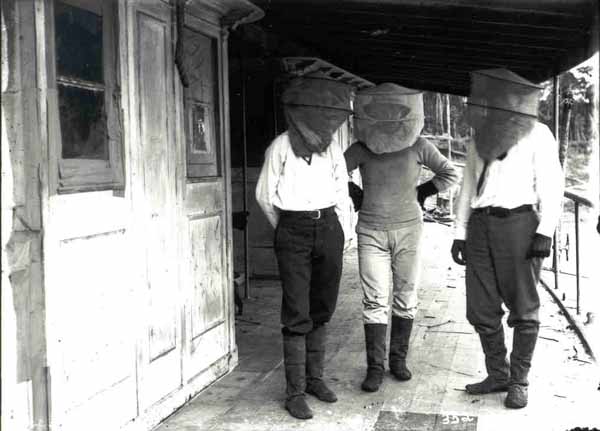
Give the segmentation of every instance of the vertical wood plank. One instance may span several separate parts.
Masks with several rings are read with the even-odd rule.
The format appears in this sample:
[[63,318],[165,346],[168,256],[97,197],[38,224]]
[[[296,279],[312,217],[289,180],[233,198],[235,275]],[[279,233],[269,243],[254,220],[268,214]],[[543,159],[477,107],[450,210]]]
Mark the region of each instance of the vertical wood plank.
[[170,142],[168,117],[169,105],[165,106],[164,101],[168,100],[167,68],[172,66],[166,64],[168,47],[167,25],[142,13],[138,17],[139,69],[139,81],[141,100],[141,138],[143,147],[145,196],[149,212],[148,232],[147,267],[149,278],[150,311],[149,334],[150,361],[176,348],[177,319],[175,313],[176,301],[172,291],[177,289],[173,284],[173,270],[170,266],[172,262],[165,254],[171,252],[171,234],[173,218],[171,214],[174,190],[173,183],[174,174],[169,163]]

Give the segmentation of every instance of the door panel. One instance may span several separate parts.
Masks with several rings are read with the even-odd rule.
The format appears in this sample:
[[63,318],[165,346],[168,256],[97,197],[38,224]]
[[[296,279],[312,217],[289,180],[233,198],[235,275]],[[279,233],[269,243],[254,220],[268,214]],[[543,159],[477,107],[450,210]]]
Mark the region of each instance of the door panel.
[[148,407],[179,387],[181,383],[180,308],[178,289],[175,203],[176,199],[173,121],[173,86],[171,40],[169,24],[169,9],[165,7],[163,16],[151,15],[138,11],[136,16],[137,26],[137,74],[139,93],[140,144],[144,201],[142,218],[145,222],[146,267],[148,311],[146,315],[147,345],[142,346],[142,355],[140,390],[141,407]]
[[[231,333],[230,327],[232,315],[231,296],[233,288],[228,260],[228,239],[230,234],[228,229],[227,184],[229,172],[224,165],[223,119],[221,107],[218,101],[223,93],[221,77],[220,31],[190,19],[190,27],[185,34],[186,49],[194,51],[189,57],[190,87],[184,91],[185,105],[186,110],[183,114],[183,121],[187,122],[186,133],[186,159],[187,181],[184,185],[184,200],[183,229],[186,233],[184,246],[188,257],[185,282],[186,308],[186,341],[184,359],[184,377],[188,382],[208,369],[219,359],[229,354]],[[198,121],[197,108],[201,106],[202,122]],[[198,129],[204,130],[202,134],[194,133]],[[200,146],[207,151],[196,151]]]
[[228,271],[226,263],[226,240],[227,236],[223,180],[220,178],[209,182],[186,184],[185,226],[188,233],[187,247],[189,259],[187,266],[189,270],[185,285],[187,302],[186,307],[186,339],[190,341],[185,345],[185,367],[184,377],[189,381],[206,370],[216,361],[229,353],[229,337],[228,320],[231,316],[230,303],[230,288]]
[[[127,271],[127,241],[124,229],[91,236],[61,241],[58,261],[62,263],[61,291],[68,300],[61,312],[61,319],[65,324],[61,329],[60,345],[64,359],[60,375],[66,377],[60,383],[54,378],[52,387],[62,395],[54,399],[64,403],[66,418],[62,421],[63,429],[79,430],[83,426],[89,429],[88,423],[93,422],[100,429],[109,429],[122,424],[135,416],[136,411],[133,338],[128,323],[132,303],[131,286],[123,276]],[[101,411],[112,411],[108,417],[102,415]],[[53,387],[59,384],[63,387]]]
[[[134,286],[130,277],[131,237],[126,225],[128,205],[123,199],[113,197],[111,191],[68,195],[54,195],[50,201],[50,216],[47,230],[48,254],[46,258],[46,294],[48,357],[50,376],[51,421],[54,427],[67,431],[116,429],[136,416],[135,338],[131,323],[131,311],[135,304]],[[106,214],[101,220],[97,215]]]
[[190,232],[193,285],[193,296],[191,314],[191,329],[192,341],[208,330],[224,322],[225,312],[224,308],[223,275],[223,255],[217,251],[222,250],[222,240],[223,232],[220,213],[203,218],[191,219],[189,225]]
[[219,102],[224,97],[222,57],[221,49],[222,43],[220,29],[191,17],[186,17],[185,43],[187,56],[186,64],[190,73],[190,86],[183,91],[184,107],[181,117],[185,132],[185,163],[187,180],[183,184],[183,202],[182,229],[184,241],[183,249],[187,260],[183,279],[185,299],[185,315],[184,378],[186,382],[194,379],[209,369],[216,361],[230,353],[233,307],[231,303],[233,285],[230,275],[231,266],[228,261],[228,241],[230,234],[228,223],[227,188],[229,170],[225,163],[224,122],[222,106]]
[[184,59],[185,67],[189,74],[189,86],[185,93],[187,111],[185,120],[187,124],[186,129],[186,145],[188,177],[199,177],[216,176],[221,174],[219,156],[221,152],[219,135],[219,90],[217,77],[218,73],[218,39],[186,27],[183,32],[184,48],[185,52]]

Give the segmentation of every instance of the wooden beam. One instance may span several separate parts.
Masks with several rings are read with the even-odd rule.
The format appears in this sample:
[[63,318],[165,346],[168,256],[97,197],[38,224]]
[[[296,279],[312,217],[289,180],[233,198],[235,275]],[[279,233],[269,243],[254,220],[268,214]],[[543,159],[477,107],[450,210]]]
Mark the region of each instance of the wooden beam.
[[418,19],[414,20],[409,17],[388,17],[384,20],[370,20],[359,16],[345,17],[323,14],[279,14],[274,13],[267,16],[262,22],[270,26],[274,26],[282,22],[295,25],[309,24],[314,27],[319,25],[353,29],[357,32],[367,32],[368,30],[387,29],[391,32],[396,31],[408,32],[418,35],[426,33],[430,35],[442,35],[447,33],[462,34],[467,38],[477,35],[483,36],[494,35],[498,37],[512,37],[527,40],[536,40],[561,41],[573,39],[575,34],[586,34],[585,21],[581,20],[579,25],[574,25],[569,28],[560,27],[551,32],[547,29],[531,28],[525,34],[522,25],[517,26],[483,25],[471,21],[454,24],[443,18],[435,19],[431,16],[428,20]]
[[520,12],[506,13],[487,13],[474,7],[466,8],[453,7],[449,8],[408,7],[401,5],[394,7],[388,5],[384,8],[374,9],[370,7],[353,8],[349,7],[340,7],[339,3],[334,6],[325,4],[311,6],[304,3],[298,4],[275,4],[270,7],[265,7],[266,19],[270,21],[274,15],[278,15],[281,20],[294,14],[294,9],[308,17],[320,15],[330,17],[343,22],[351,16],[363,22],[373,20],[380,23],[419,22],[439,22],[446,25],[460,24],[460,26],[471,24],[485,26],[498,26],[504,28],[532,28],[555,31],[567,32],[579,30],[586,21],[586,14],[584,10],[578,15],[557,14],[553,16],[539,13],[524,13]]

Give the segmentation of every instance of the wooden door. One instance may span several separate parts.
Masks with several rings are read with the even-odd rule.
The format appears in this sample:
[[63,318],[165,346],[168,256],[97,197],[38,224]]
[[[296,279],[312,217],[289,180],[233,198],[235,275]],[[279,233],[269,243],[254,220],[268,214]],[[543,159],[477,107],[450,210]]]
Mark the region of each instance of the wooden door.
[[138,184],[138,199],[134,199],[134,203],[139,232],[139,251],[145,255],[145,285],[137,315],[142,319],[138,356],[139,365],[138,392],[140,409],[144,410],[161,400],[181,386],[181,307],[178,274],[176,218],[176,171],[175,167],[176,145],[174,130],[174,90],[172,40],[170,20],[170,7],[160,2],[145,5],[142,1],[134,11],[134,42],[135,84],[137,88],[137,117],[139,121],[138,162],[139,175],[134,179]]
[[233,320],[230,247],[229,206],[227,200],[229,189],[229,172],[225,147],[226,133],[224,109],[219,101],[223,99],[222,41],[219,28],[188,16],[184,40],[191,86],[184,90],[184,111],[181,115],[186,135],[184,194],[184,210],[182,226],[184,247],[186,275],[184,279],[185,298],[186,340],[184,360],[184,377],[187,382],[193,380],[205,372],[211,376],[203,380],[208,383],[228,370],[230,366],[228,355],[234,345],[232,334]]
[[[136,306],[136,286],[132,274],[133,240],[130,222],[130,195],[110,190],[99,191],[92,188],[70,189],[71,193],[64,193],[57,181],[49,180],[49,185],[43,184],[39,191],[48,194],[43,204],[43,270],[32,274],[43,274],[43,279],[35,279],[31,286],[44,286],[46,318],[46,333],[22,334],[36,344],[47,342],[47,368],[44,380],[48,385],[49,415],[52,428],[67,431],[116,429],[137,416],[135,345],[136,337],[131,315]],[[121,41],[122,33],[110,34],[115,28],[109,1],[102,4],[91,1],[61,3],[63,10],[68,7],[71,27],[61,28],[64,22],[54,17],[54,8],[58,3],[48,2],[36,10],[36,23],[45,22],[46,26],[36,26],[37,37],[45,43],[45,51],[40,46],[38,51],[47,53],[49,65],[55,65],[59,50],[54,50],[55,31],[67,38],[77,24],[103,21],[102,26],[89,25],[84,31],[101,29],[104,50],[96,58],[106,78],[114,59],[112,37]],[[73,125],[64,114],[65,99],[57,80],[54,66],[38,71],[48,85],[47,89],[40,90],[40,129],[48,132],[49,178],[55,177],[59,171],[59,160],[77,163],[84,161],[98,162],[87,153],[78,158],[65,157],[65,138]],[[43,396],[39,390],[31,394],[37,401]],[[110,128],[110,136],[118,134],[118,130]],[[33,179],[35,186],[43,177]],[[115,67],[114,76],[120,73]]]

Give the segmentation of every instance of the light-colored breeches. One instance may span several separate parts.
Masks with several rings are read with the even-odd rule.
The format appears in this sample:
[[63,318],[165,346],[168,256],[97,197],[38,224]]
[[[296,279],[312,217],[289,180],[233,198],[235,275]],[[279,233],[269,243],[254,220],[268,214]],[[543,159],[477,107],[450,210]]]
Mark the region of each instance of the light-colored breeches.
[[421,222],[400,229],[388,231],[371,230],[360,226],[357,228],[358,238],[359,269],[363,296],[363,319],[365,324],[376,323],[388,323],[388,314],[390,306],[390,291],[392,291],[392,314],[402,318],[414,319],[417,309],[417,292],[420,276],[420,244],[423,226]]

